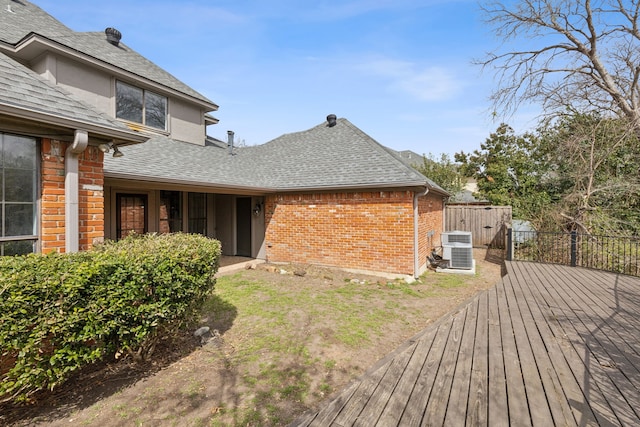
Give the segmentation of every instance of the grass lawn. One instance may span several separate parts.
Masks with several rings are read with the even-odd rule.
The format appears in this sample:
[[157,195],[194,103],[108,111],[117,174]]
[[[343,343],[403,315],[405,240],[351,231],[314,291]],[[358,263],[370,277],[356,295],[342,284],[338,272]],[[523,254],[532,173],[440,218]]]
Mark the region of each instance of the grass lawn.
[[28,408],[17,408],[12,415],[12,425],[163,426],[274,426],[287,425],[308,410],[315,408],[409,338],[480,291],[494,284],[500,277],[500,266],[483,260],[483,252],[476,256],[478,274],[473,276],[427,273],[415,284],[347,273],[343,271],[304,266],[282,266],[243,271],[218,279],[215,294],[205,305],[199,326],[208,325],[215,334],[207,344],[198,346],[188,331],[178,346],[167,346],[157,364],[142,368],[122,363],[74,379],[71,383]]

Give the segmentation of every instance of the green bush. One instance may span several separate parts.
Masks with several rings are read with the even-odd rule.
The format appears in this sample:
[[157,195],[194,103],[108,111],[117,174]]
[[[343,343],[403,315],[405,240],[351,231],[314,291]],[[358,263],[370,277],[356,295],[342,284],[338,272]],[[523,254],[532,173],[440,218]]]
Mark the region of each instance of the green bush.
[[182,234],[131,236],[118,242],[110,242],[86,252],[66,254],[30,255],[19,257],[0,257],[0,401],[25,398],[36,391],[57,386],[65,381],[71,373],[90,363],[125,354],[141,359],[147,358],[162,335],[169,333],[189,321],[214,288],[220,253],[220,242],[202,236]]

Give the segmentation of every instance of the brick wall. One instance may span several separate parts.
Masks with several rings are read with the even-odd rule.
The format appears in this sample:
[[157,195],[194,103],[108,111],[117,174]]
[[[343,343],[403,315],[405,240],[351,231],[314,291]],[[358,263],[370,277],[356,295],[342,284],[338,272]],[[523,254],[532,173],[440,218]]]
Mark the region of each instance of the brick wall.
[[104,182],[103,163],[104,153],[96,147],[90,146],[80,155],[79,164],[79,229],[80,233],[79,244],[80,250],[86,250],[91,248],[95,244],[104,241]]
[[426,263],[426,257],[431,253],[432,249],[441,245],[441,234],[443,230],[443,225],[444,201],[442,196],[433,193],[429,193],[425,196],[419,198],[418,206],[419,224],[418,242],[419,244],[419,266],[422,268]]
[[[287,194],[268,196],[265,206],[267,260],[273,262],[289,262],[308,263],[348,268],[403,274],[413,274],[414,262],[413,252],[414,238],[413,205],[413,191],[381,191],[373,192]],[[442,201],[429,194],[420,201],[420,228],[436,227],[438,238],[442,225]],[[423,242],[420,251],[426,260],[427,244]]]
[[[64,156],[68,144],[45,138],[42,142],[41,184],[41,249],[43,253],[65,251],[65,179]],[[103,240],[104,235],[104,201],[103,178],[103,153],[95,147],[88,147],[79,157],[79,210],[80,250],[88,250],[95,242]]]

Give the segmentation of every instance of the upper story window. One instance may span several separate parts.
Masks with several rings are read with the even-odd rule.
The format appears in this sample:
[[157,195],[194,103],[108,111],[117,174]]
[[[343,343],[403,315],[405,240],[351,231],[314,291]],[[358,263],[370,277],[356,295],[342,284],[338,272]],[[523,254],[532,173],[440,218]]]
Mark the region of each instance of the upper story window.
[[158,94],[118,81],[116,83],[116,117],[125,120],[142,124],[149,127],[162,130],[166,130],[167,105],[167,98]]
[[37,232],[37,174],[38,144],[34,138],[0,133],[0,255],[18,255],[35,252],[38,239]]

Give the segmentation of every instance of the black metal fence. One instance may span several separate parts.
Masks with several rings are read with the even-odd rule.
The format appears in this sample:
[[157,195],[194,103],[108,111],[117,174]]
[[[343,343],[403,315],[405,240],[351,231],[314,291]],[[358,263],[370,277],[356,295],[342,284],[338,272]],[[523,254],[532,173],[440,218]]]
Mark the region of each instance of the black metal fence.
[[576,233],[551,233],[531,231],[515,231],[509,227],[507,231],[507,260],[517,260],[585,267],[636,276],[640,276],[640,237],[601,236]]

